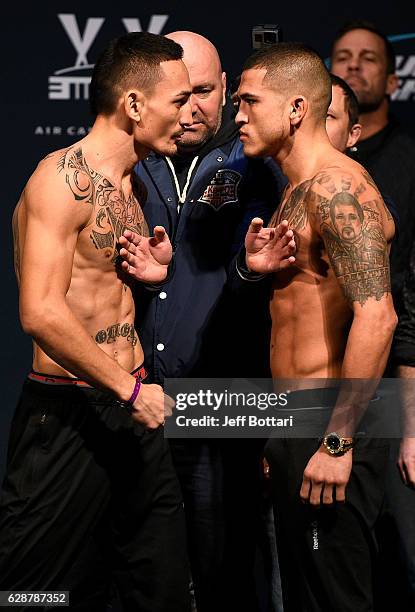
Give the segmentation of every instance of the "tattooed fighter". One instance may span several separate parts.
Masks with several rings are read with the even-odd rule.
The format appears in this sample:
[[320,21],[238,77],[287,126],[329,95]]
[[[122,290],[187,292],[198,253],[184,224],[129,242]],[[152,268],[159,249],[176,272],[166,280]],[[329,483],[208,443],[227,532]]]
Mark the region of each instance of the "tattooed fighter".
[[110,42],[95,67],[90,88],[91,106],[97,117],[89,135],[68,149],[55,152],[41,161],[22,193],[14,215],[15,258],[20,290],[20,315],[23,328],[34,340],[33,369],[25,385],[12,425],[0,512],[0,590],[69,590],[71,606],[89,610],[104,609],[111,577],[115,578],[125,610],[183,612],[188,606],[188,571],[186,562],[181,498],[163,434],[164,403],[173,404],[158,385],[141,385],[143,352],[135,330],[131,280],[119,255],[131,231],[140,234],[138,276],[142,281],[158,282],[164,279],[171,256],[170,241],[160,226],[149,239],[140,204],[142,197],[132,169],[152,149],[164,155],[176,154],[176,141],[192,121],[189,100],[191,90],[187,71],[182,61],[182,48],[170,39],[146,33],[132,33]]
[[[250,156],[272,156],[290,180],[269,228],[263,228],[261,219],[254,219],[246,239],[246,263],[251,270],[261,273],[272,271],[269,237],[277,223],[287,220],[294,233],[297,246],[295,265],[274,275],[270,305],[272,320],[271,365],[274,378],[298,379],[295,392],[291,394],[288,407],[297,408],[333,407],[324,438],[274,439],[267,444],[267,456],[272,472],[285,611],[368,611],[373,609],[373,555],[372,528],[382,501],[382,475],[388,451],[380,440],[358,440],[353,438],[362,410],[362,397],[327,387],[328,379],[377,379],[382,375],[396,322],[390,291],[388,247],[394,233],[394,223],[372,179],[362,167],[333,148],[328,139],[324,124],[331,97],[330,77],[321,59],[313,52],[301,45],[280,43],[260,50],[246,62],[239,90],[240,106],[236,119],[246,154]],[[307,379],[324,379],[320,384]]]

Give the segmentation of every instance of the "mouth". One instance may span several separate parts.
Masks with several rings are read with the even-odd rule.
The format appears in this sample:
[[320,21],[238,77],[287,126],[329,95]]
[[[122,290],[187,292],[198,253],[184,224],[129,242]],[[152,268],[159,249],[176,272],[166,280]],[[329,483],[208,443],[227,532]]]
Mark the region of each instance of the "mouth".
[[193,122],[191,126],[185,127],[184,132],[185,133],[194,131],[204,124],[205,123],[201,122],[195,121],[197,122]]
[[247,134],[243,132],[239,132],[239,138],[242,142],[243,141],[248,139],[248,135]]
[[346,81],[350,86],[357,85],[365,86],[366,84],[365,80],[360,77],[354,75],[352,76],[346,77]]

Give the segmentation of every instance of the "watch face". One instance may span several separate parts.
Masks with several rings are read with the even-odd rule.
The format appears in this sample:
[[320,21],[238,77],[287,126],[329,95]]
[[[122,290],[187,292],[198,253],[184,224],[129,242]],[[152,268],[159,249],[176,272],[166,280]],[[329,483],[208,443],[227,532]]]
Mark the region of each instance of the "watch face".
[[340,449],[341,443],[340,438],[336,435],[331,434],[326,437],[326,445],[328,449],[332,451],[336,451]]

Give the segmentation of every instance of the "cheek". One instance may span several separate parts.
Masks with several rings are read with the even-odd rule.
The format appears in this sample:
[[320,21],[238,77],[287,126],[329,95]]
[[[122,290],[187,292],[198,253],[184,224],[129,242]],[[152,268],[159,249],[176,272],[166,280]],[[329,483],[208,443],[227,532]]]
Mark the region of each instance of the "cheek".
[[165,135],[169,135],[168,132],[172,130],[178,122],[179,117],[179,113],[178,109],[175,113],[175,111],[170,112],[170,113],[165,115],[164,117],[160,122],[160,131],[161,133],[165,132]]
[[383,72],[376,71],[376,73],[373,77],[372,81],[373,83],[373,87],[380,93],[382,93],[386,91],[387,85],[387,78]]
[[338,150],[342,152],[346,147],[348,135],[348,131],[347,127],[334,121],[330,121],[326,123],[326,130],[331,144]]
[[333,137],[335,136],[336,130],[332,120],[328,120],[327,122],[326,120],[326,131],[329,138],[332,143],[333,141]]
[[338,62],[333,62],[331,68],[331,72],[336,75],[342,77],[346,74],[347,74],[347,64],[346,62],[336,63]]
[[282,123],[274,116],[271,114],[268,119],[258,123],[258,133],[264,143],[274,143],[282,137],[284,132]]
[[335,149],[340,150],[343,148],[343,144],[341,139],[341,135],[335,130],[333,130],[329,135],[329,139],[332,145]]
[[216,125],[218,119],[221,106],[221,100],[216,95],[214,98],[210,98],[207,100],[200,100],[198,105],[201,112],[206,118],[210,125]]

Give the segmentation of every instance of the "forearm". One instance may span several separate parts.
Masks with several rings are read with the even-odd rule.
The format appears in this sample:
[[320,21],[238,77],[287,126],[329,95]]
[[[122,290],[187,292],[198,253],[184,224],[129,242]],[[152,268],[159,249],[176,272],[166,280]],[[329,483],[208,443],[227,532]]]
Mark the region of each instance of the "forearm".
[[327,428],[328,431],[335,431],[345,437],[353,436],[370,400],[374,395],[385,368],[389,353],[396,324],[396,318],[390,309],[379,309],[379,312],[355,315],[349,333],[345,351],[341,375],[342,382],[336,404]]
[[93,386],[109,391],[121,400],[125,401],[130,398],[135,384],[135,379],[114,360],[98,347],[63,299],[43,302],[41,307],[21,307],[21,319],[24,331],[30,335],[44,352],[57,363],[76,376],[84,380]]
[[407,366],[399,366],[398,371],[399,378],[403,379],[400,386],[401,390],[402,408],[403,412],[402,417],[403,437],[415,437],[415,367]]

